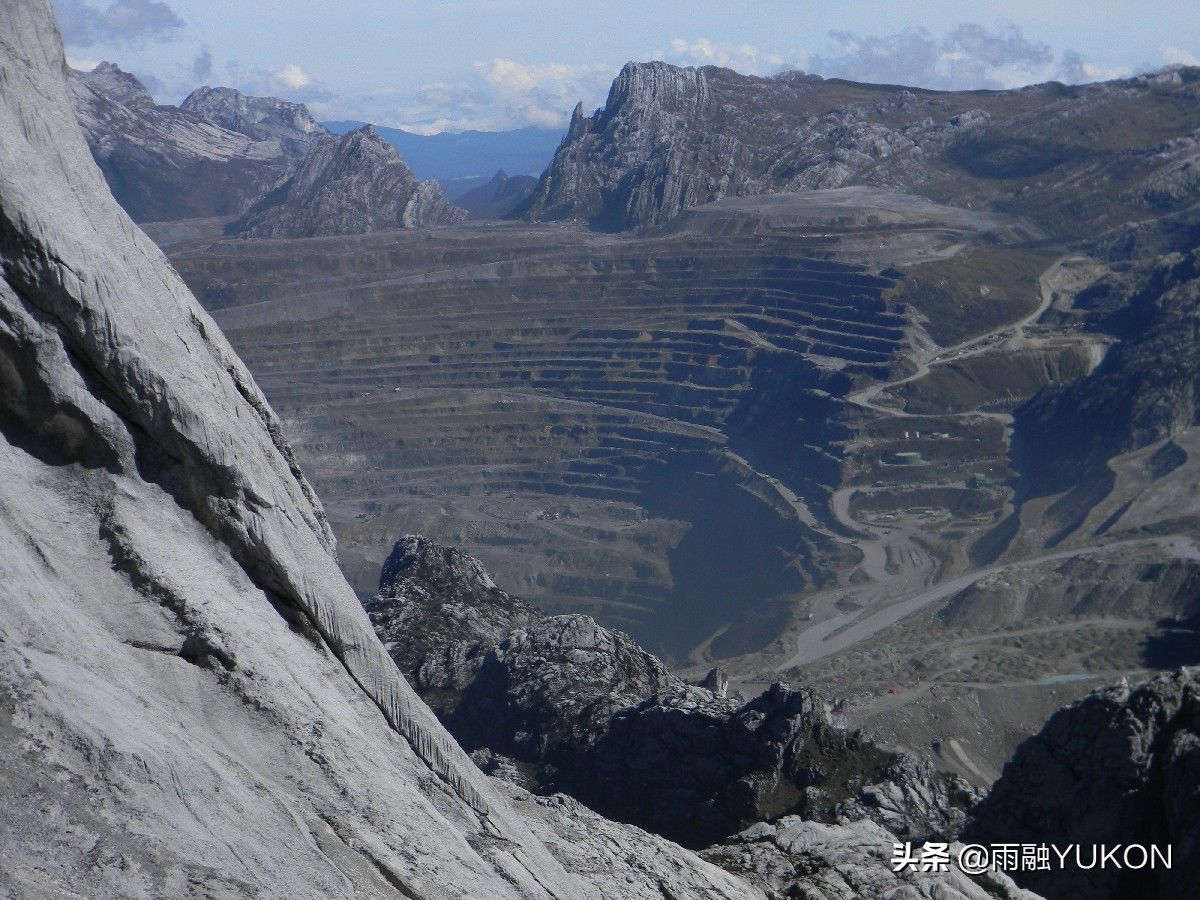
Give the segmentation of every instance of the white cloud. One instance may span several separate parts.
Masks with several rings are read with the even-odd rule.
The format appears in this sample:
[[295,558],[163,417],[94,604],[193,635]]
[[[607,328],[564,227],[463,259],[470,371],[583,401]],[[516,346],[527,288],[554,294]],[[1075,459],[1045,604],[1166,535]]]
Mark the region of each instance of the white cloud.
[[96,68],[103,60],[87,57],[77,57],[67,53],[66,58],[68,66],[76,71],[85,72],[90,72]]
[[582,100],[589,109],[602,103],[617,68],[604,65],[572,64],[555,62],[529,63],[505,57],[473,62],[470,80],[458,83],[432,82],[400,96],[387,90],[373,98],[362,98],[363,103],[373,106],[385,100],[388,106],[383,112],[381,121],[421,134],[469,130],[503,130],[524,127],[560,128],[564,126],[574,105]]
[[[1048,45],[1028,39],[1013,25],[986,26],[965,22],[939,36],[919,27],[888,35],[863,35],[846,31],[829,32],[829,50],[823,53],[785,52],[748,43],[723,43],[704,37],[674,39],[666,50],[651,51],[647,57],[683,65],[712,65],[726,67],[745,74],[768,75],[791,69],[802,69],[826,76],[869,82],[902,84],[945,89],[1014,87],[1054,79],[1076,82],[1100,80],[1128,75],[1128,69],[1102,67],[1070,51],[1056,54]],[[1172,55],[1187,57],[1179,48],[1172,48]]]
[[965,22],[939,37],[920,27],[890,35],[866,36],[844,31],[830,32],[833,53],[808,55],[802,67],[821,75],[870,82],[893,83],[944,89],[1011,88],[1054,79],[1074,83],[1118,77],[1129,74],[1127,69],[1102,67],[1069,50],[1057,54],[1045,43],[1030,40],[1014,25],[985,26]]
[[511,59],[498,57],[486,62],[476,62],[473,67],[489,89],[495,110],[502,118],[514,123],[550,128],[564,124],[571,109],[580,100],[597,102],[606,92],[614,73],[609,66],[556,63],[527,64]]
[[334,101],[337,97],[326,85],[315,79],[299,64],[290,62],[274,68],[246,68],[236,61],[230,61],[223,66],[222,74],[218,74],[210,59],[193,67],[197,69],[205,68],[213,81],[234,87],[249,95],[260,96],[272,96],[308,104],[310,108]]
[[282,84],[291,89],[296,90],[312,85],[312,79],[300,66],[294,63],[289,63],[271,72]]
[[703,66],[710,65],[728,68],[746,74],[764,75],[776,73],[788,67],[784,55],[775,50],[765,50],[749,43],[726,43],[716,42],[704,37],[690,39],[673,38],[668,51],[656,51],[650,54],[652,58],[683,65]]
[[1161,53],[1164,60],[1167,64],[1194,66],[1200,66],[1200,58],[1195,54],[1177,46],[1167,45],[1161,46]]
[[158,0],[116,0],[103,9],[98,9],[81,0],[54,0],[54,9],[65,43],[70,46],[84,47],[102,43],[116,43],[135,46],[143,45],[147,40],[163,41],[171,39],[184,24],[178,15],[165,3]]

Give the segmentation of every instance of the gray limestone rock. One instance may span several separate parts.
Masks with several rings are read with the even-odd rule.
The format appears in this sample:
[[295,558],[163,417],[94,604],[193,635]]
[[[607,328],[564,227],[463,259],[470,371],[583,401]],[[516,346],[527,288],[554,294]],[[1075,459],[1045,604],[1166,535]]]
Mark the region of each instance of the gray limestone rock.
[[685,900],[722,900],[736,898],[762,900],[764,894],[749,881],[701,859],[668,840],[633,826],[615,823],[600,816],[570,797],[559,794],[547,797],[536,796],[500,782],[498,786],[509,793],[517,810],[564,868],[594,882],[601,900]]
[[206,121],[256,140],[276,140],[293,157],[302,158],[321,137],[328,135],[328,131],[315,120],[305,105],[276,98],[247,96],[232,88],[205,86],[194,91],[181,103],[180,108]]

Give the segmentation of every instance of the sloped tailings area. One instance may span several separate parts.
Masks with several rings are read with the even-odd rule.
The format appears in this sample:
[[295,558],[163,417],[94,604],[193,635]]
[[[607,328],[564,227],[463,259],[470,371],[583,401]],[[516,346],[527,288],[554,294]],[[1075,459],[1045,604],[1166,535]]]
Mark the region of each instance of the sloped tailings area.
[[410,536],[399,542],[385,565],[379,593],[366,605],[374,626],[394,660],[459,741],[489,770],[538,792],[564,791],[606,816],[638,825],[693,847],[709,846],[756,822],[795,813],[820,822],[871,820],[914,840],[957,831],[975,794],[964,781],[935,772],[929,764],[876,747],[868,738],[841,725],[832,706],[811,692],[776,685],[751,700],[727,696],[716,675],[707,688],[685,683],[621,632],[606,630],[584,615],[546,616],[496,587],[478,561],[423,538]]

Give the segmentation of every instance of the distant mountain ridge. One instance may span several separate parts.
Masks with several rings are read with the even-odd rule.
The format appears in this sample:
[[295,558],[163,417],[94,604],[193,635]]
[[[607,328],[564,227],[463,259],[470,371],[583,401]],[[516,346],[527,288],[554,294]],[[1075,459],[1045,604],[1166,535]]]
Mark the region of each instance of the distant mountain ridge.
[[578,105],[566,135],[527,210],[532,220],[578,219],[609,231],[664,225],[688,208],[729,197],[865,185],[903,190],[945,203],[1022,214],[1050,230],[1068,235],[1172,211],[1186,204],[1188,175],[1200,153],[1195,132],[1200,125],[1200,68],[1180,68],[1124,80],[1078,86],[1049,83],[1012,90],[944,92],[826,79],[794,71],[763,79],[716,67],[688,68],[655,62],[627,64],[613,83],[606,104],[588,117]]
[[330,133],[314,119],[306,105],[271,97],[253,97],[227,87],[200,87],[178,106],[158,105],[137,78],[111,63],[102,63],[91,72],[71,72],[73,106],[93,155],[117,199],[135,220],[144,222],[214,217],[241,217],[227,229],[234,234],[277,237],[359,234],[379,230],[449,224],[465,220],[466,213],[450,204],[435,181],[418,181],[395,149],[368,126],[341,137]]
[[480,219],[495,219],[507,217],[530,196],[537,187],[538,181],[537,177],[527,175],[509,176],[504,170],[500,170],[486,183],[467,191],[456,198],[457,204],[467,211],[472,217]]
[[205,86],[196,89],[182,103],[180,108],[193,113],[207,121],[260,140],[278,139],[284,147],[303,152],[311,145],[312,141],[327,132],[313,117],[305,105],[270,97],[252,97],[230,88]]
[[241,132],[206,118],[197,109],[158,105],[134,76],[107,62],[90,72],[71,71],[72,104],[92,153],[118,202],[137,222],[239,214],[252,199],[270,188],[303,153],[307,135],[304,131],[269,136]]

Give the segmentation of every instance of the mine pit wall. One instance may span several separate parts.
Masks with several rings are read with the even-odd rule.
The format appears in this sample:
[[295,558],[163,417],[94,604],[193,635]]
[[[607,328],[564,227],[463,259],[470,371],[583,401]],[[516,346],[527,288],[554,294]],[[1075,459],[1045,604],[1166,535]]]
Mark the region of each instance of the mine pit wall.
[[1013,409],[1047,386],[1072,382],[1089,374],[1096,367],[1099,345],[1072,343],[1065,346],[980,354],[941,365],[928,375],[904,386],[898,393],[905,401],[906,412],[918,414],[962,413],[975,409],[995,410]]
[[[846,437],[842,397],[857,379],[894,373],[911,325],[909,309],[883,298],[893,279],[812,254],[802,243],[760,235],[715,241],[692,235],[640,241],[581,235],[555,228],[488,234],[451,229],[421,242],[407,236],[309,241],[228,241],[174,259],[185,279],[215,314],[283,418],[339,532],[343,566],[360,594],[373,592],[379,565],[398,532],[427,530],[478,555],[514,590],[551,609],[588,612],[676,659],[735,618],[782,623],[781,601],[827,584],[848,551],[812,527],[830,524],[826,498],[842,477],[835,444]],[[807,522],[783,501],[771,478],[801,499],[814,521]],[[566,504],[565,519],[546,513]],[[746,637],[725,641],[748,650]]]

